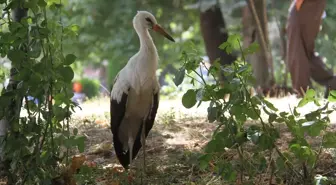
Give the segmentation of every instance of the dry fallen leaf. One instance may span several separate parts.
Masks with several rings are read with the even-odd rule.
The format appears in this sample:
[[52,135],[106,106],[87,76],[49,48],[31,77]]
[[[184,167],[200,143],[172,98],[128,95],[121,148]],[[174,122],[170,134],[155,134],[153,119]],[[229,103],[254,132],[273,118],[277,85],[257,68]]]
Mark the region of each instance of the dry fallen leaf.
[[80,168],[86,160],[86,156],[84,155],[75,155],[77,156],[73,156],[72,159],[69,171],[68,172],[68,173],[73,174],[79,169],[80,169]]
[[96,120],[95,123],[104,127],[108,127],[109,125],[109,123],[105,120]]
[[70,185],[76,185],[76,182],[73,176],[77,171],[83,164],[86,160],[86,156],[84,155],[77,155],[72,157],[71,163],[62,174],[63,174],[62,176],[64,180],[65,184]]

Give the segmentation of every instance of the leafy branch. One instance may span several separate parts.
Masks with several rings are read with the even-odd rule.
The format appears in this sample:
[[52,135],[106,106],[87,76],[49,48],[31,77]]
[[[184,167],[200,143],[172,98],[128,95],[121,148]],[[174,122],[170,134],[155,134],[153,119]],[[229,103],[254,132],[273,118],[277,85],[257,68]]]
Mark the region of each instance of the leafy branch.
[[[18,104],[16,108],[22,112],[17,111],[15,116],[18,120],[12,119],[8,120],[11,126],[6,135],[3,139],[2,146],[7,164],[7,175],[11,183],[24,184],[51,183],[54,179],[59,177],[62,173],[60,166],[65,162],[68,164],[68,159],[76,147],[80,152],[84,152],[84,137],[79,135],[77,131],[71,132],[70,128],[69,121],[76,105],[71,101],[73,94],[71,86],[74,73],[71,66],[76,60],[76,56],[72,54],[65,55],[63,48],[63,42],[74,34],[70,28],[65,33],[61,16],[61,6],[55,6],[56,2],[47,2],[43,0],[24,1],[18,0],[6,0],[0,2],[1,4],[5,4],[8,16],[11,9],[19,8],[27,10],[27,16],[18,22],[13,21],[9,15],[6,23],[9,29],[2,29],[0,33],[3,42],[0,46],[1,55],[7,57],[17,69],[18,73],[14,76],[13,80],[19,82],[16,88],[7,89],[0,97],[0,120],[5,118],[12,113],[7,107],[11,105],[12,100],[20,97],[24,97],[24,106]],[[62,4],[61,0],[58,4]]]
[[[190,55],[186,52],[183,52],[181,58],[183,64],[176,75],[174,81],[177,87],[183,82],[185,76],[191,79],[191,83],[198,82],[201,88],[190,89],[182,96],[182,104],[187,108],[191,108],[198,103],[198,107],[203,102],[209,102],[208,113],[208,118],[209,122],[217,122],[218,125],[205,149],[205,153],[200,159],[200,167],[205,170],[211,160],[216,160],[216,172],[226,181],[233,182],[238,180],[241,184],[245,181],[250,182],[255,182],[254,175],[268,172],[271,167],[270,179],[270,183],[275,176],[277,180],[282,180],[289,169],[297,180],[309,183],[313,181],[314,168],[316,168],[317,160],[323,149],[327,147],[336,147],[331,141],[336,142],[335,133],[327,132],[326,134],[327,124],[330,121],[328,117],[333,111],[327,109],[328,103],[320,108],[303,116],[297,110],[311,102],[318,106],[321,106],[313,90],[308,90],[306,95],[290,113],[286,112],[281,112],[270,102],[258,95],[252,96],[248,89],[253,87],[254,80],[250,64],[249,65],[244,56],[258,51],[258,46],[254,44],[244,49],[241,47],[239,35],[232,35],[219,47],[229,53],[236,49],[241,51],[241,58],[231,65],[221,66],[215,61],[210,68],[207,68],[204,62],[194,49]],[[285,124],[294,138],[288,145],[289,151],[282,150],[277,146],[276,141],[281,138],[279,131],[275,124]],[[235,149],[238,155],[239,161],[238,165],[235,161],[225,161],[219,160],[216,156],[225,154],[229,149]],[[322,137],[321,143],[317,148],[309,145],[304,133],[306,133],[311,137]],[[214,80],[210,81],[205,78],[201,68],[205,68],[208,73]],[[249,126],[245,123],[250,119],[259,122],[260,126],[258,124]],[[336,101],[336,93],[332,91],[329,97],[329,101]],[[221,82],[217,79],[220,73],[224,73],[225,82]],[[261,113],[265,113],[268,117],[268,124],[265,120]],[[248,157],[252,154],[259,157],[254,159]],[[269,158],[267,159],[261,154],[270,154]],[[253,147],[245,149],[253,143]],[[278,156],[272,155],[274,150]],[[325,139],[327,135],[329,139]]]

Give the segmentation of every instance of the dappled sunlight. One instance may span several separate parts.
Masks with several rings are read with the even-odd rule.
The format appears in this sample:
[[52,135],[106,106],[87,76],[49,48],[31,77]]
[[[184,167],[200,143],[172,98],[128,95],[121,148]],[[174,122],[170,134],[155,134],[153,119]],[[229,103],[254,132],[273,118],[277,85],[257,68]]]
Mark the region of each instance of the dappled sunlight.
[[[191,170],[197,170],[193,166],[197,165],[197,152],[201,152],[201,148],[205,145],[209,138],[210,134],[215,127],[214,123],[210,126],[204,117],[192,117],[181,114],[173,109],[164,109],[168,111],[160,111],[152,130],[147,138],[147,147],[146,151],[147,155],[147,180],[154,184],[160,184],[160,182],[166,184],[169,182],[178,184],[183,182],[188,179],[198,179],[197,174],[191,174]],[[85,155],[97,164],[99,168],[104,169],[104,173],[108,173],[109,169],[118,168],[119,164],[116,158],[112,145],[112,134],[107,124],[97,124],[97,120],[109,123],[109,118],[103,116],[105,109],[98,109],[102,112],[95,115],[88,115],[82,118],[82,114],[76,114],[71,124],[75,127],[79,129],[79,133],[86,136],[86,142]],[[141,149],[133,165],[135,171],[135,175],[139,177],[142,167],[142,151]],[[94,107],[90,106],[95,104],[88,103],[88,105],[83,104],[82,108],[95,109]],[[168,104],[172,106],[175,104]],[[90,111],[82,109],[84,111]]]
[[[205,146],[210,140],[212,134],[218,123],[209,123],[206,118],[201,116],[195,117],[190,116],[186,113],[177,111],[183,109],[177,105],[175,100],[164,100],[162,104],[166,106],[160,109],[154,126],[147,139],[147,147],[146,151],[147,157],[147,167],[146,165],[147,174],[145,178],[151,184],[180,184],[184,182],[197,182],[206,184],[204,179],[213,180],[214,184],[220,184],[220,181],[215,177],[211,171],[203,171],[199,169],[199,163],[198,159],[201,155]],[[95,162],[99,168],[103,170],[96,178],[101,178],[105,179],[103,185],[114,180],[122,180],[125,172],[121,171],[109,177],[108,175],[114,169],[122,168],[115,156],[112,144],[112,135],[109,126],[109,116],[104,115],[105,110],[102,105],[99,113],[98,111],[96,115],[88,115],[85,117],[79,114],[73,118],[72,125],[78,128],[80,133],[86,136],[86,144],[85,153],[91,161]],[[276,124],[275,126],[281,134],[279,139],[276,142],[280,150],[285,151],[289,149],[287,146],[293,137],[284,124]],[[135,182],[139,181],[142,169],[142,162],[143,152],[141,149],[132,166]],[[287,104],[296,105],[299,101],[291,97],[280,99],[268,99],[280,109],[286,111]],[[240,161],[234,149],[227,149],[220,157],[229,160],[235,160]],[[334,168],[329,162],[332,152],[323,153],[324,158],[319,166],[318,171],[327,167]],[[249,151],[256,147],[250,142],[243,146],[248,155],[252,155]],[[312,138],[307,140],[315,147],[320,142]],[[95,105],[91,102],[86,105],[84,103],[82,107],[90,109],[98,109],[89,105]],[[248,121],[245,126],[257,125],[260,123],[253,121]],[[263,181],[267,182],[267,176],[265,176]],[[104,102],[104,99],[95,101]],[[89,112],[88,110],[82,110]]]

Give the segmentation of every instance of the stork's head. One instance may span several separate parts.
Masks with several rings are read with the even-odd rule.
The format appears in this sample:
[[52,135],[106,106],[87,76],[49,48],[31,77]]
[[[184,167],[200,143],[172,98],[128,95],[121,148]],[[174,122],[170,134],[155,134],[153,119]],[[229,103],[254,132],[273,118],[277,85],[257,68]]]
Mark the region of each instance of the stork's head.
[[171,41],[175,42],[173,38],[159,25],[158,24],[154,16],[150,13],[146,11],[138,11],[136,15],[133,20],[133,24],[135,28],[135,29],[140,30],[146,29],[151,30],[153,30],[159,33],[164,36]]

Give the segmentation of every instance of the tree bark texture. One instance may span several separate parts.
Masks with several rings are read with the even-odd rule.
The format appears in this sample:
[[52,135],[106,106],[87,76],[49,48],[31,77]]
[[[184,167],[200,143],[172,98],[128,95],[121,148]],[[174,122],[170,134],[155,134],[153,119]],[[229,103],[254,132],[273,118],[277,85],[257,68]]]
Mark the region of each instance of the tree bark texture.
[[286,61],[291,75],[292,85],[299,95],[303,95],[307,88],[311,88],[311,78],[320,84],[325,86],[329,89],[336,89],[336,78],[333,74],[333,71],[327,68],[320,57],[315,55],[315,40],[319,31],[322,19],[322,15],[326,5],[326,0],[305,0],[299,10],[296,9],[294,4],[291,6],[288,19],[287,30],[287,52]]
[[222,43],[227,41],[229,35],[227,31],[225,21],[222,14],[220,7],[218,5],[214,5],[214,6],[204,12],[200,12],[200,26],[202,35],[205,45],[206,52],[209,58],[211,65],[217,59],[219,59],[221,65],[230,64],[231,64],[236,60],[236,56],[232,55],[233,54],[228,54],[224,51],[218,48]]

